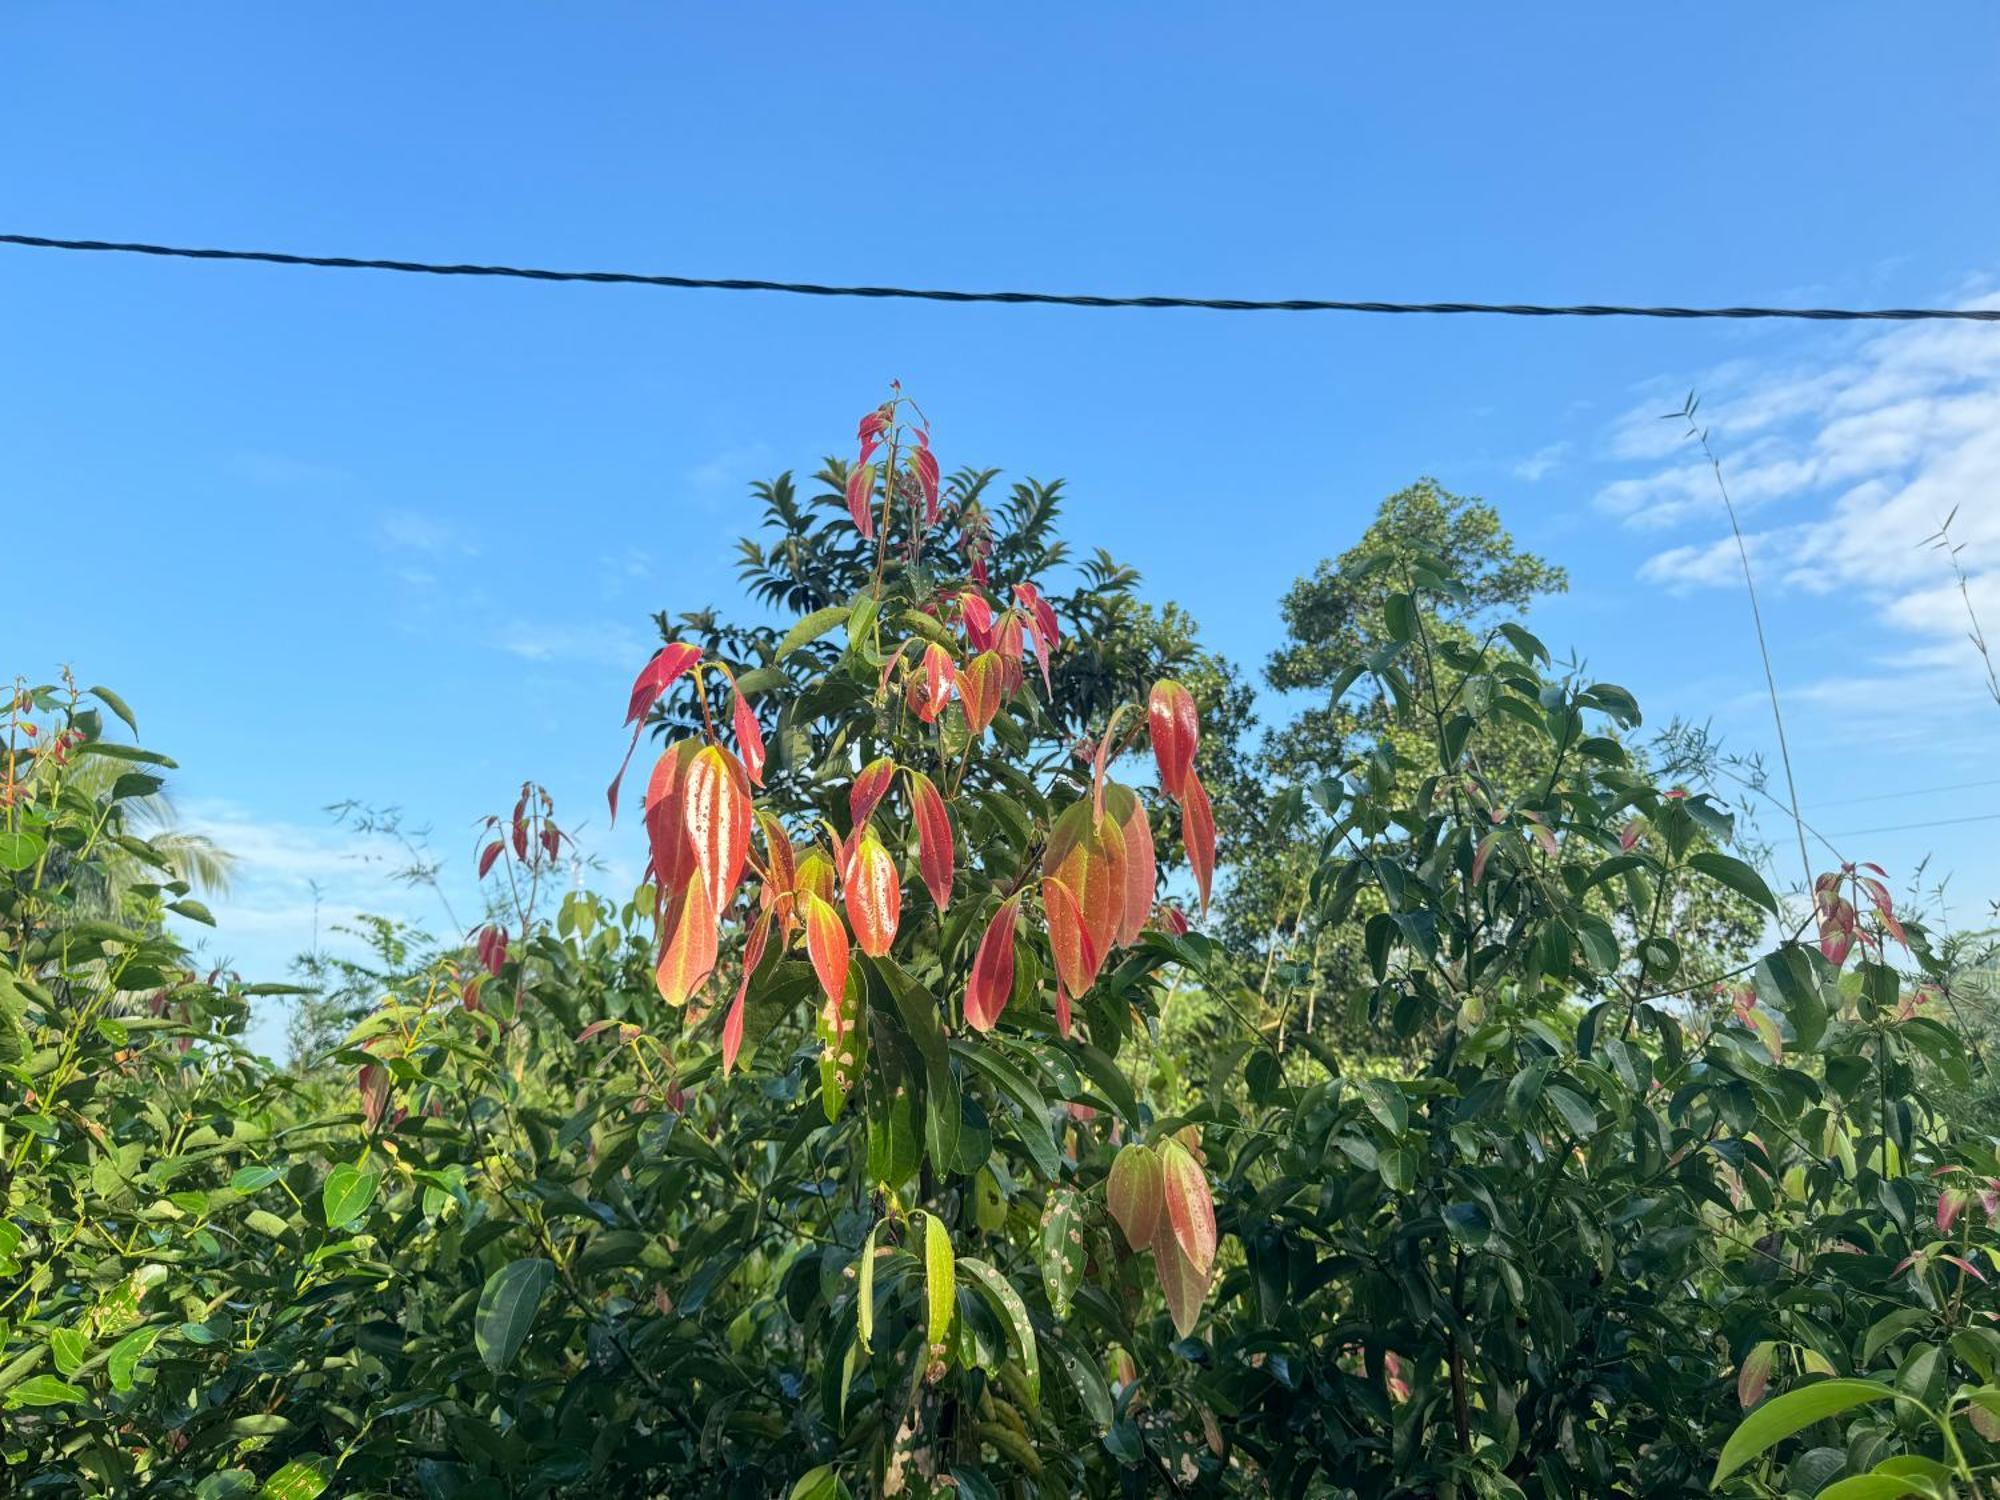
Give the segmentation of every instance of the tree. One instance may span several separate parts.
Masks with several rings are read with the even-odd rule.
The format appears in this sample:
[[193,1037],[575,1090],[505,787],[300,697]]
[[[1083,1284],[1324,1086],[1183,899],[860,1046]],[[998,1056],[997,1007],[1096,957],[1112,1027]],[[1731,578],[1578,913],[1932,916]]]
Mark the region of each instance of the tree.
[[[1364,770],[1378,786],[1396,778],[1403,795],[1416,792],[1425,732],[1402,715],[1405,698],[1457,719],[1492,691],[1479,653],[1512,635],[1548,656],[1519,623],[1536,598],[1567,588],[1564,570],[1516,547],[1493,506],[1423,480],[1387,498],[1357,544],[1293,585],[1282,602],[1287,639],[1267,662],[1266,681],[1278,691],[1321,695],[1271,732],[1251,766],[1228,779],[1220,801],[1249,833],[1223,901],[1224,938],[1263,971],[1262,990],[1278,1006],[1273,1025],[1317,1027],[1346,1047],[1404,1053],[1419,1040],[1398,1032],[1388,1017],[1348,1014],[1322,1003],[1322,997],[1352,992],[1363,954],[1343,909],[1328,918],[1313,880],[1333,818],[1323,788]],[[1521,720],[1491,725],[1469,770],[1493,808],[1509,807],[1552,783],[1559,757],[1539,725]],[[1745,956],[1763,926],[1752,906],[1705,889],[1677,927],[1680,943],[1696,938],[1685,958],[1718,974]],[[1633,704],[1608,733],[1643,764],[1649,755],[1632,733],[1640,722]],[[1712,837],[1728,839],[1731,823],[1704,793],[1695,804]],[[1403,654],[1389,673],[1369,671],[1420,636],[1427,650]]]

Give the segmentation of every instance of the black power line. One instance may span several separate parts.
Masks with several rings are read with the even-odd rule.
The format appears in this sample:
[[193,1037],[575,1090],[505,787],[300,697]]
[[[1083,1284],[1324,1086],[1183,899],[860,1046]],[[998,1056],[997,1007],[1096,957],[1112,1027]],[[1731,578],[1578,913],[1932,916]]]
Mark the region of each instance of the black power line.
[[1860,321],[2000,321],[2000,308],[1890,308],[1882,309],[1505,304],[1466,302],[1416,303],[1312,299],[1267,300],[1168,296],[1119,297],[1015,291],[973,291],[861,285],[854,286],[735,278],[706,278],[610,271],[576,271],[496,265],[454,264],[83,240],[0,233],[0,244],[70,251],[108,252],[171,258],[456,276],[647,286],[699,290],[769,292],[822,297],[919,300],[953,303],[1023,304],[1099,308],[1170,308],[1241,312],[1349,312],[1387,314],[1465,314],[1542,317]]

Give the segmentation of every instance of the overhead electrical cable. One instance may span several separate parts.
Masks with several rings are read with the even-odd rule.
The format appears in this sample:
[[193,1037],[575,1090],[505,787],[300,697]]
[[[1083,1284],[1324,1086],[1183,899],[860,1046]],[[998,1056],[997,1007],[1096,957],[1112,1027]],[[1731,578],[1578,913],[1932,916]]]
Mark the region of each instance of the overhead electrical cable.
[[1734,306],[1711,307],[1457,302],[1403,302],[1299,298],[1274,300],[1177,296],[1113,296],[1025,291],[976,291],[869,285],[840,285],[741,278],[712,278],[619,271],[584,271],[488,264],[458,264],[48,237],[0,233],[0,244],[50,250],[427,275],[646,286],[672,289],[775,293],[819,297],[1092,308],[1193,309],[1229,312],[1342,312],[1405,315],[1486,315],[1540,318],[1644,318],[1677,320],[1950,321],[2000,322],[2000,308],[1839,308]]

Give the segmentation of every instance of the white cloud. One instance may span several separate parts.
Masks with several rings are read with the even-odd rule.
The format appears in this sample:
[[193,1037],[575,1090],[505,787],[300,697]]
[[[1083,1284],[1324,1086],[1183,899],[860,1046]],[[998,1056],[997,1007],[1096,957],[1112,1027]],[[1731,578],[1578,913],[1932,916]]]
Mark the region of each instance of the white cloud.
[[[1827,364],[1782,368],[1738,359],[1707,374],[1698,417],[1720,459],[1761,589],[1836,598],[1847,619],[1867,621],[1869,662],[1840,681],[1799,685],[1795,696],[1836,709],[1856,708],[1893,685],[1877,702],[1961,704],[1980,678],[1978,657],[1967,639],[1967,609],[1946,557],[1923,544],[1949,514],[1973,604],[1990,632],[2000,631],[2000,332],[1987,325],[1934,323],[1903,326],[1846,342]],[[1664,385],[1649,386],[1604,435],[1605,454],[1642,467],[1599,488],[1595,505],[1632,528],[1682,533],[1640,566],[1641,579],[1677,592],[1742,586],[1741,564],[1710,465],[1684,423],[1660,419],[1675,403]],[[1971,305],[2000,306],[2000,297],[1988,293]]]
[[496,640],[501,649],[525,660],[538,663],[565,660],[620,667],[641,665],[658,643],[649,646],[644,636],[628,624],[593,622],[569,624],[513,620],[500,628]]
[[438,517],[410,509],[396,509],[384,513],[378,520],[378,538],[387,549],[434,555],[452,553],[469,556],[478,554],[478,546],[455,525]]
[[1537,482],[1559,468],[1571,449],[1572,444],[1565,440],[1548,444],[1515,464],[1513,471],[1516,476],[1528,482]]

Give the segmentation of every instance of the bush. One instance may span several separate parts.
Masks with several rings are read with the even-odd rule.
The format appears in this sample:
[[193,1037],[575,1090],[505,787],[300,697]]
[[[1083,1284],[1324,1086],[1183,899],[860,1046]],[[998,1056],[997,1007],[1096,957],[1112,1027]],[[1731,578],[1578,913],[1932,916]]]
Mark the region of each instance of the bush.
[[[478,875],[523,899],[383,996],[317,1073],[275,1072],[239,1042],[255,986],[195,972],[163,920],[207,915],[125,811],[171,762],[125,743],[72,685],[22,690],[11,707],[0,840],[0,1380],[9,1478],[42,1494],[723,1495],[1667,1495],[1705,1492],[1745,1407],[1776,1412],[1729,1448],[1729,1482],[1747,1493],[1807,1492],[1883,1461],[1988,1464],[1994,1396],[1960,1399],[1948,1430],[1916,1417],[1990,1381],[2000,1345],[1987,1288],[2000,1165],[1938,1102],[1975,1082],[1963,1043],[1922,987],[1948,970],[1868,868],[1830,873],[1807,913],[1782,912],[1712,799],[1657,786],[1622,741],[1640,713],[1623,689],[1561,673],[1520,626],[1465,630],[1463,587],[1430,555],[1372,560],[1376,641],[1333,690],[1369,692],[1383,729],[1366,758],[1260,809],[1315,808],[1306,904],[1354,952],[1327,1003],[1394,1034],[1397,1059],[1337,1051],[1292,1018],[1263,951],[1200,931],[1220,847],[1208,789],[1247,718],[1242,691],[1176,612],[1145,609],[1130,574],[1101,556],[1073,595],[1038,587],[1059,564],[1053,487],[1027,486],[989,515],[986,474],[940,475],[922,421],[899,396],[862,419],[859,457],[804,503],[785,479],[764,492],[778,544],[745,551],[756,597],[792,611],[786,629],[684,617],[637,677],[626,722],[663,744],[619,801],[649,846],[648,882],[626,900],[575,892],[541,913],[568,838],[537,788],[491,822]],[[1684,925],[1723,898],[1759,908],[1780,940],[1753,963],[1723,965]],[[1758,1402],[1825,1376],[1874,1377],[1904,1397],[1825,1406]],[[1493,742],[1539,775],[1498,782],[1485,769]]]

